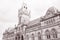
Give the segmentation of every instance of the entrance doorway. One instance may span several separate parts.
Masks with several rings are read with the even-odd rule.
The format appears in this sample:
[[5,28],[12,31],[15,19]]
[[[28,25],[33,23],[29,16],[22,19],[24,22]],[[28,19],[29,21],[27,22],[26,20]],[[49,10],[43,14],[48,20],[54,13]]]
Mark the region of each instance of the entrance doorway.
[[20,40],[20,35],[18,33],[15,38],[15,40]]
[[21,40],[24,40],[23,34],[21,37]]

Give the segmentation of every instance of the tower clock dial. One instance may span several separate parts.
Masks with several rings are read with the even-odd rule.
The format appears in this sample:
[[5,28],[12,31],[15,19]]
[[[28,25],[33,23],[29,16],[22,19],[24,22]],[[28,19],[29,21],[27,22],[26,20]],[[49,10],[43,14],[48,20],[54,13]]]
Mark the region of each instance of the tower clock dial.
[[26,24],[29,22],[29,17],[25,15],[22,15],[21,19],[21,23]]

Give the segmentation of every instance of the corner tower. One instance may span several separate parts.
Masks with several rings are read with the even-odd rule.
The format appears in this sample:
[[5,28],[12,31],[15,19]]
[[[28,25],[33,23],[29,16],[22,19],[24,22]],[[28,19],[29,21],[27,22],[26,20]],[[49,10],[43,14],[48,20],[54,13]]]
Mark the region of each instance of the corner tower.
[[19,22],[18,24],[25,24],[29,23],[30,17],[30,12],[27,6],[27,4],[23,3],[22,7],[20,7],[22,8],[18,10],[18,14]]

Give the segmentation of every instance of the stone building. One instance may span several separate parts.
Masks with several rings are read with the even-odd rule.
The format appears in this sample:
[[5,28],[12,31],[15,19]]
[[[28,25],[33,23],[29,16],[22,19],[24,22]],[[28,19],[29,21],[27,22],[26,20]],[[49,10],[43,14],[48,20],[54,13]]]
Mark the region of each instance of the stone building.
[[[3,35],[3,40],[60,40],[60,11],[54,7],[50,7],[47,11],[45,16],[41,17],[31,21],[29,20],[30,18],[30,10],[29,12],[28,8],[26,4],[23,4],[22,8],[18,10],[18,15],[19,21],[18,25],[14,28],[12,29],[14,29],[11,33],[11,30],[9,31],[4,32]],[[10,34],[10,38],[9,36]],[[11,37],[11,35],[12,35],[12,36]]]
[[15,32],[14,34],[15,30],[16,29],[12,28],[13,29],[9,28],[6,30],[5,31],[3,34],[3,40],[14,40],[15,38]]

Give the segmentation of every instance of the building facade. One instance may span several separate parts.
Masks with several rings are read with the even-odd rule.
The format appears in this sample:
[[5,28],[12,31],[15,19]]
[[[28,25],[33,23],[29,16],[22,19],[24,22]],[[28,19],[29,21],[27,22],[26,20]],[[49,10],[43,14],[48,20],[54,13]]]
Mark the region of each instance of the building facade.
[[[23,4],[22,8],[18,10],[18,15],[19,21],[18,25],[14,28],[13,29],[12,33],[10,29],[10,31],[5,31],[3,34],[3,40],[60,40],[60,11],[54,7],[50,7],[47,11],[45,16],[38,18],[34,20],[30,21],[30,10],[29,12],[28,8],[26,4]],[[11,35],[12,35],[12,36],[11,37]]]

